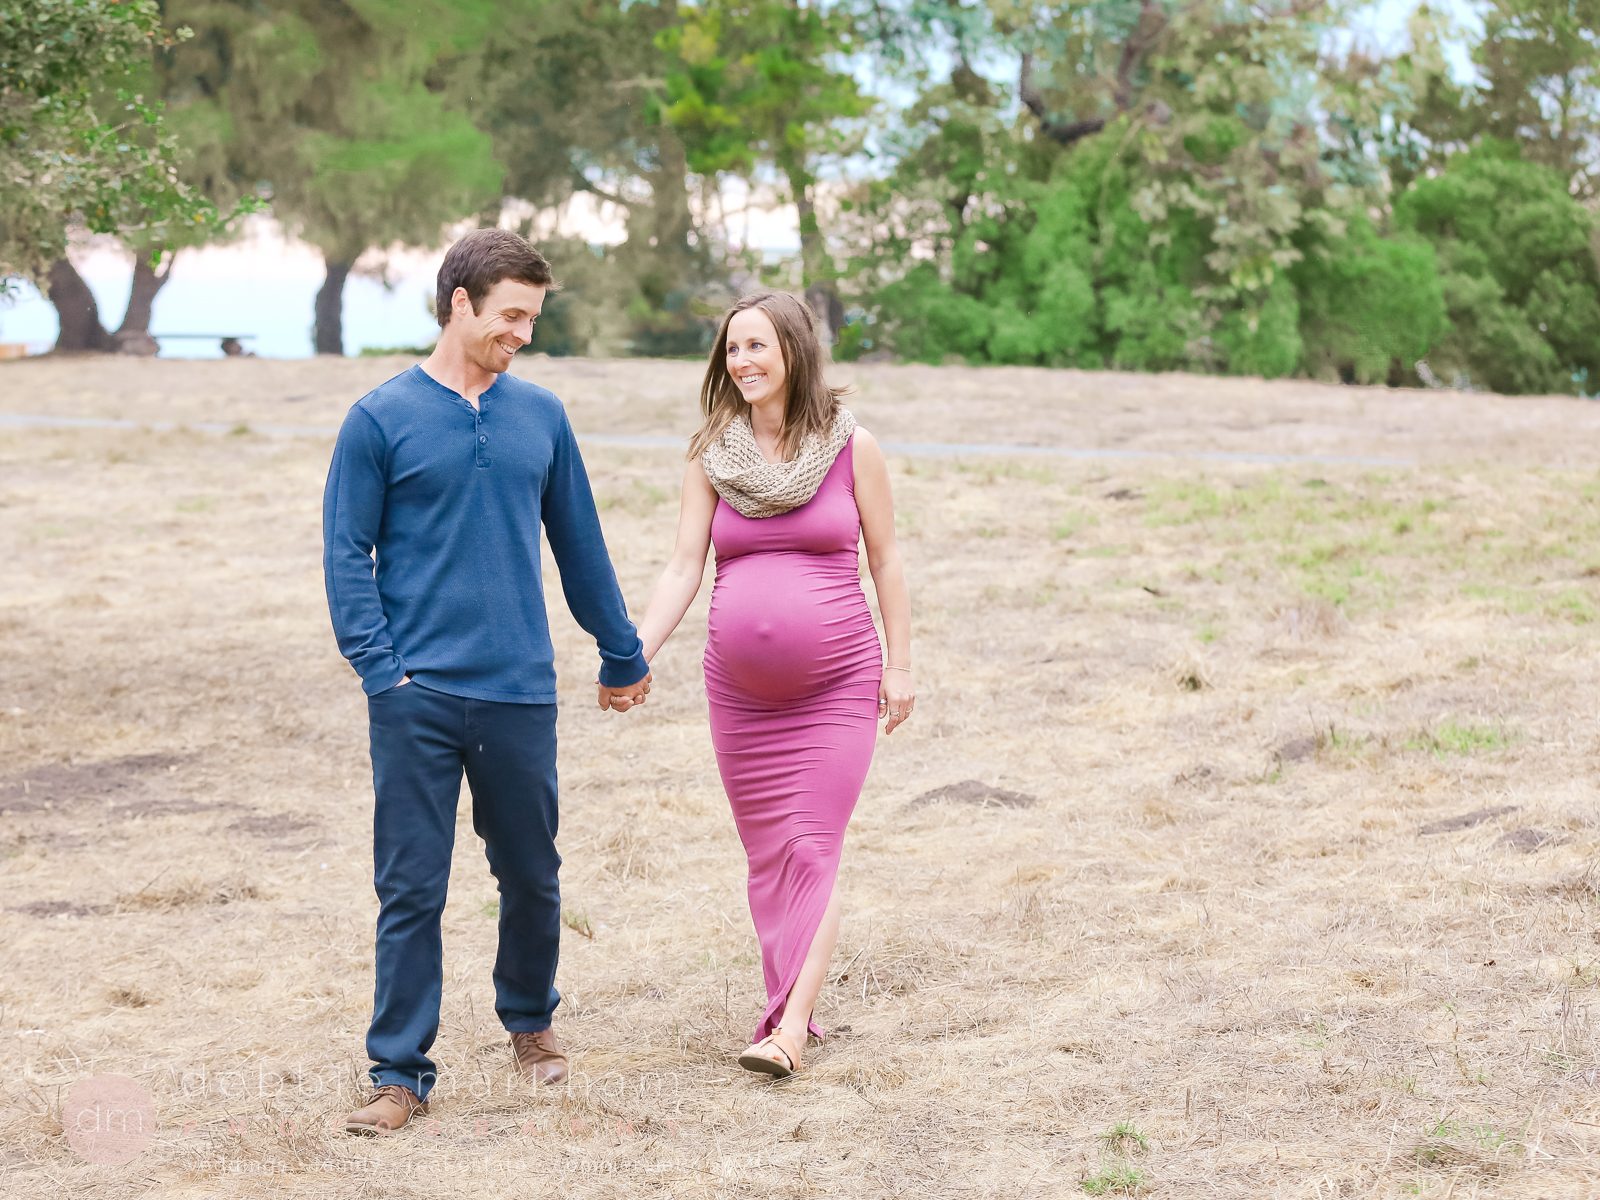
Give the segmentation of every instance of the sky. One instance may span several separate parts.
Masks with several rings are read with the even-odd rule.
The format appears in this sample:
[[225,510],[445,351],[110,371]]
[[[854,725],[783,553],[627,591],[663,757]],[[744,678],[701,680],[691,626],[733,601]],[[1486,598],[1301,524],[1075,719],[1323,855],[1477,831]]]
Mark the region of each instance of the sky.
[[[250,217],[236,242],[183,251],[154,306],[151,328],[155,334],[245,335],[245,347],[264,357],[302,358],[311,356],[313,299],[322,282],[323,264],[318,251],[288,236],[270,217]],[[345,286],[343,309],[345,352],[352,355],[368,348],[429,345],[438,330],[431,313],[434,277],[443,254],[443,247],[432,251],[405,250],[368,254]],[[799,247],[795,210],[770,198],[749,196],[740,182],[730,181],[723,189],[723,208],[743,211],[730,225],[730,240],[770,253],[795,253]],[[82,244],[72,256],[99,303],[102,323],[113,330],[124,315],[133,261],[111,238]],[[33,288],[25,286],[10,301],[0,300],[0,344],[22,344],[33,354],[52,346],[58,329],[55,311]],[[593,244],[614,244],[624,239],[620,210],[582,194],[546,223],[545,233],[580,234]],[[1388,49],[1403,43],[1405,23],[1417,0],[1376,0],[1356,28]],[[217,341],[175,340],[162,345],[162,357],[218,357]],[[1474,20],[1469,0],[1444,0],[1460,21]],[[1470,69],[1461,48],[1456,68],[1464,74]]]

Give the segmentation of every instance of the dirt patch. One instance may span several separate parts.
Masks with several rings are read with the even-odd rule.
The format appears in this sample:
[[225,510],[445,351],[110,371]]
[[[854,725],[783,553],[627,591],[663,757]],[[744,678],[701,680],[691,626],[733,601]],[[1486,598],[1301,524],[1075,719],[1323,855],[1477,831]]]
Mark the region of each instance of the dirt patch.
[[106,905],[88,905],[73,901],[63,900],[42,900],[11,908],[7,911],[40,918],[79,918],[89,916],[101,915],[112,910]]
[[1485,808],[1427,823],[1418,830],[1421,835],[1428,835],[1462,830],[1482,824],[1501,816],[1517,811],[1519,806],[1506,805]]
[[1524,827],[1507,832],[1497,840],[1497,844],[1526,853],[1535,851],[1549,843],[1561,840],[1555,832],[1530,827]]
[[[48,764],[0,781],[0,815],[56,810],[95,800],[114,798],[131,802],[136,791],[145,787],[152,776],[176,771],[186,757],[161,752],[78,763]],[[163,811],[188,812],[203,807],[190,801],[156,801]]]
[[919,808],[946,801],[968,804],[983,808],[999,807],[1017,809],[1032,808],[1040,802],[1036,796],[994,787],[971,779],[926,791],[908,803],[908,808]]
[[1302,736],[1284,741],[1274,748],[1274,757],[1281,763],[1290,763],[1303,761],[1314,756],[1321,744],[1316,736]]
[[228,831],[248,834],[276,840],[280,840],[311,830],[320,828],[319,823],[309,819],[288,814],[254,813],[234,820],[227,827]]

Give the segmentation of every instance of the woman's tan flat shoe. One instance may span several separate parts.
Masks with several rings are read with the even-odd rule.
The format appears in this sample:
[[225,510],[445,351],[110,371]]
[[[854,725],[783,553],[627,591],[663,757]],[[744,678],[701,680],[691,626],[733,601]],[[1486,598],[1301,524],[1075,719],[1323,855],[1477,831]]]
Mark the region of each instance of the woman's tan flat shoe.
[[[749,1071],[768,1074],[778,1078],[784,1078],[794,1074],[802,1068],[801,1053],[799,1047],[792,1048],[784,1043],[792,1041],[779,1028],[742,1052],[738,1059],[739,1065]],[[770,1047],[782,1055],[782,1061],[762,1052],[763,1048]]]

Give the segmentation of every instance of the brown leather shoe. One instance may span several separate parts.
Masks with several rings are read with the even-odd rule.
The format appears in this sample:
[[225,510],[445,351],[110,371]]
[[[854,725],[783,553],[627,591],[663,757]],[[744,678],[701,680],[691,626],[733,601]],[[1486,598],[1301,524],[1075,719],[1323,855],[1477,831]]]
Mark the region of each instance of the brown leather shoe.
[[531,1083],[558,1084],[564,1081],[568,1074],[568,1057],[557,1040],[553,1028],[537,1032],[520,1032],[511,1034],[511,1044],[517,1073],[524,1080]]
[[380,1135],[392,1133],[407,1124],[415,1115],[427,1113],[428,1105],[403,1085],[391,1084],[377,1088],[368,1103],[347,1116],[344,1127],[346,1132],[363,1135]]

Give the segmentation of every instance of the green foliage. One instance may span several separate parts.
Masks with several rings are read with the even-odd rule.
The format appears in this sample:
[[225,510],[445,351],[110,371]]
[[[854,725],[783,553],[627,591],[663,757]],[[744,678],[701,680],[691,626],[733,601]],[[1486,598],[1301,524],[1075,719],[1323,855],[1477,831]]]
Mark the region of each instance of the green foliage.
[[178,151],[159,106],[144,93],[151,53],[163,41],[158,6],[151,0],[0,0],[0,279],[13,275],[41,276],[48,263],[64,251],[68,223],[80,221],[95,232],[136,231],[149,235],[173,227],[219,224],[215,205],[183,184],[177,176]]
[[1450,373],[1478,386],[1511,393],[1594,391],[1600,378],[1600,278],[1594,249],[1597,228],[1594,216],[1569,193],[1562,177],[1552,169],[1522,160],[1512,147],[1489,142],[1451,160],[1441,174],[1419,181],[1395,202],[1396,223],[1433,243],[1439,261],[1450,328],[1430,360],[1441,374]]
[[1427,355],[1446,329],[1445,301],[1434,252],[1429,243],[1414,235],[1380,236],[1369,218],[1359,213],[1350,216],[1335,230],[1309,235],[1303,259],[1290,270],[1299,299],[1303,370],[1313,377],[1366,384],[1409,378],[1412,364]]
[[[1464,33],[1427,5],[1413,14],[1400,52],[1329,48],[1345,12],[1331,0],[1196,1],[918,0],[908,5],[780,0],[361,0],[245,5],[229,0],[0,0],[0,274],[39,267],[60,251],[69,221],[116,233],[142,255],[217,236],[216,208],[269,194],[277,217],[325,251],[333,280],[370,247],[437,243],[453,222],[499,220],[505,201],[522,202],[529,232],[574,195],[587,192],[625,222],[622,244],[596,249],[559,235],[544,242],[566,286],[539,333],[547,353],[701,354],[718,308],[749,283],[804,286],[838,333],[837,355],[1149,371],[1182,370],[1409,384],[1420,360],[1444,380],[1514,392],[1600,390],[1600,236],[1592,210],[1600,133],[1600,0],[1488,0],[1471,84],[1452,79],[1445,48]],[[800,261],[773,265],[733,240],[718,191],[728,175],[788,194],[800,232]],[[912,102],[888,115],[875,107],[864,81],[883,79]],[[840,192],[823,183],[832,168],[859,182]]]
[[1090,1196],[1136,1195],[1144,1186],[1144,1173],[1139,1169],[1125,1162],[1114,1162],[1104,1166],[1098,1171],[1084,1178],[1080,1183],[1082,1190]]
[[665,58],[665,90],[653,111],[662,124],[681,137],[689,168],[706,177],[730,170],[754,179],[758,163],[771,163],[786,184],[797,211],[804,286],[818,286],[831,295],[836,271],[827,249],[817,209],[816,182],[820,158],[844,153],[855,144],[846,131],[849,123],[871,109],[855,78],[839,61],[853,50],[854,25],[849,5],[802,5],[785,0],[701,0],[691,8],[678,11],[678,20],[655,39]]
[[1483,35],[1473,47],[1473,59],[1484,83],[1472,93],[1467,114],[1472,133],[1518,143],[1527,159],[1547,166],[1591,198],[1595,195],[1600,159],[1600,37],[1600,0],[1490,0],[1483,14]]
[[[242,149],[246,165],[271,183],[273,212],[333,260],[351,262],[370,246],[437,243],[444,224],[483,209],[498,198],[504,168],[493,158],[489,139],[446,91],[430,86],[430,75],[457,52],[445,32],[488,25],[483,6],[428,3],[419,14],[415,4],[398,0],[367,0],[347,8],[300,0],[245,30],[233,29],[234,39],[274,44],[284,52],[259,62],[253,81],[270,100],[250,100],[243,114],[251,145]],[[368,69],[374,61],[384,63],[382,72]]]

